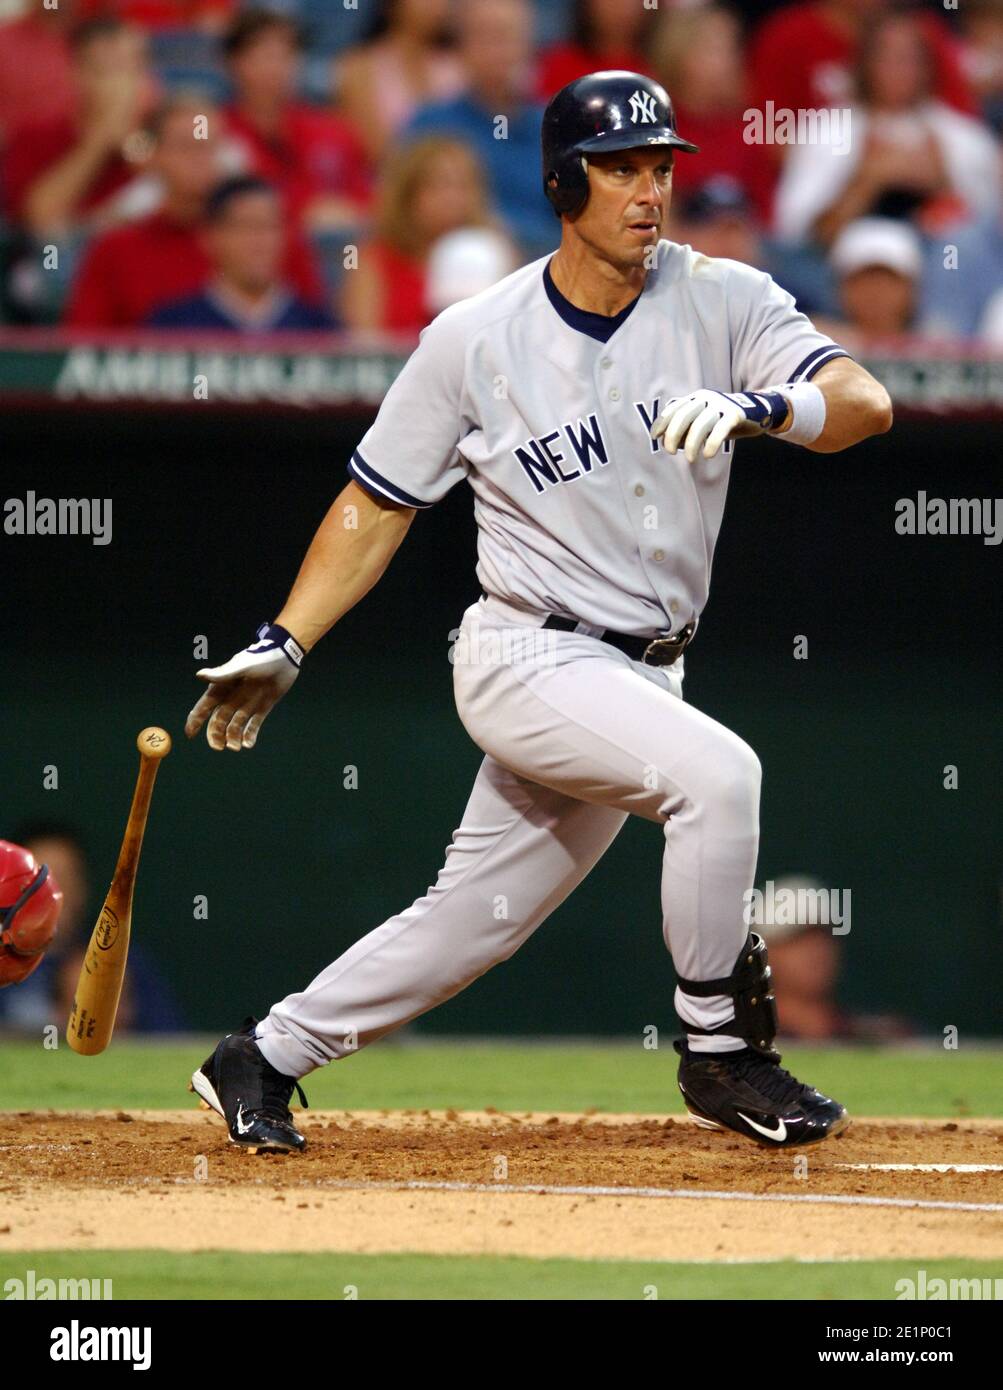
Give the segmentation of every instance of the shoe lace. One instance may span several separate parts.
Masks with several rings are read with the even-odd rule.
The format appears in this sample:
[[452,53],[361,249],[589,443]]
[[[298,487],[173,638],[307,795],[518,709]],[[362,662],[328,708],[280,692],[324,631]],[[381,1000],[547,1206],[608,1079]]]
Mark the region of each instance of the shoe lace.
[[738,1060],[736,1070],[739,1076],[746,1080],[769,1099],[780,1102],[786,1102],[799,1099],[811,1089],[779,1065],[779,1060],[772,1060],[751,1050]]
[[[309,1108],[304,1092],[296,1080],[281,1073],[265,1061],[262,1104],[257,1113],[274,1121],[287,1124],[292,1122],[292,1116],[289,1107],[289,1102],[294,1088],[303,1109]],[[253,1037],[258,1021],[255,1017],[249,1016],[244,1020],[240,1032],[249,1033]]]
[[292,1117],[288,1104],[295,1089],[301,1105],[304,1109],[309,1108],[304,1092],[297,1081],[280,1073],[268,1065],[263,1086],[263,1100],[259,1113],[266,1118],[283,1123],[292,1123]]

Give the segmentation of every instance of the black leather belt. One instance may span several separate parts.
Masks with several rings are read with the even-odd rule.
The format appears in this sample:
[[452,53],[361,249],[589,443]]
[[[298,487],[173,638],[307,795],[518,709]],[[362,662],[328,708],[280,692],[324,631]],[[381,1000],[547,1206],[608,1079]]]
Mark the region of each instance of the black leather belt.
[[[692,620],[670,637],[647,638],[603,630],[596,639],[610,644],[622,651],[631,659],[655,666],[671,665],[677,660],[693,638],[697,624]],[[551,614],[543,624],[543,628],[574,632],[579,620]],[[489,597],[488,593],[482,590],[482,596]]]
[[[668,637],[651,639],[604,630],[597,639],[614,646],[636,661],[655,666],[665,666],[673,664],[687,647],[695,632],[695,623],[691,621],[676,633]],[[578,624],[576,619],[568,619],[551,614],[543,624],[543,628],[574,631]]]

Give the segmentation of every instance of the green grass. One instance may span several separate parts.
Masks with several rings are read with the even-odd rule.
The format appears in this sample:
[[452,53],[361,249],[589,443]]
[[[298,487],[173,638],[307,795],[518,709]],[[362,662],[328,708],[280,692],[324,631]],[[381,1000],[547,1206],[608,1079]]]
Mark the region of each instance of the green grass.
[[[675,1080],[676,1058],[667,1039],[659,1050],[647,1051],[638,1044],[527,1045],[383,1043],[310,1076],[305,1086],[313,1108],[427,1108],[578,1111],[594,1108],[609,1112],[665,1113],[681,1111]],[[789,1049],[783,1062],[804,1079],[838,1097],[856,1115],[1000,1116],[1003,1112],[1003,1049],[945,1051],[934,1046],[927,1050]],[[77,1056],[62,1041],[55,1051],[22,1041],[0,1042],[3,1064],[0,1109],[173,1108],[193,1103],[186,1091],[188,1075],[202,1062],[214,1039],[165,1043],[115,1041],[105,1054],[91,1058]]]
[[352,1296],[367,1300],[614,1300],[745,1299],[792,1300],[895,1299],[898,1278],[916,1279],[920,1267],[932,1278],[995,1279],[1003,1278],[1003,1262],[948,1260],[898,1260],[799,1264],[791,1261],[735,1265],[615,1261],[409,1255],[309,1254],[255,1254],[215,1251],[196,1254],[144,1250],[11,1252],[0,1254],[0,1290],[7,1279],[26,1280],[30,1268],[37,1278],[112,1279],[114,1300],[150,1299],[165,1300],[271,1299],[280,1289],[282,1298],[292,1300],[342,1300]]
[[[1003,1262],[897,1260],[815,1264],[778,1263],[734,1265],[410,1255],[190,1253],[124,1250],[0,1253],[0,1283],[35,1269],[37,1278],[113,1278],[116,1299],[343,1299],[350,1285],[362,1299],[539,1299],[626,1300],[648,1298],[653,1287],[659,1299],[893,1299],[896,1280],[925,1267],[929,1278],[1003,1278]],[[308,1077],[309,1101],[316,1108],[498,1109],[548,1111],[679,1112],[674,1053],[666,1042],[657,1052],[626,1044],[544,1045],[389,1043]],[[805,1078],[840,1097],[857,1115],[999,1116],[1003,1111],[1003,1050],[791,1049],[784,1062]],[[202,1061],[213,1039],[139,1043],[123,1039],[98,1058],[80,1058],[62,1043],[55,1051],[27,1042],[1,1042],[3,1062],[0,1107],[8,1109],[174,1108],[194,1102],[185,1090],[189,1073]]]

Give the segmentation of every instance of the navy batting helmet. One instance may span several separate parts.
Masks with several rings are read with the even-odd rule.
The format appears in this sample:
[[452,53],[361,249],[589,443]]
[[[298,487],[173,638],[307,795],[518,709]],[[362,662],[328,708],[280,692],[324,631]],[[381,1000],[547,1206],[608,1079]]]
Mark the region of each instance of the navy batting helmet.
[[671,101],[663,86],[649,78],[626,70],[608,70],[587,75],[563,87],[550,101],[542,119],[542,143],[544,190],[558,216],[578,210],[587,199],[588,181],[585,156],[590,153],[650,146],[662,146],[697,153],[698,147],[678,136]]

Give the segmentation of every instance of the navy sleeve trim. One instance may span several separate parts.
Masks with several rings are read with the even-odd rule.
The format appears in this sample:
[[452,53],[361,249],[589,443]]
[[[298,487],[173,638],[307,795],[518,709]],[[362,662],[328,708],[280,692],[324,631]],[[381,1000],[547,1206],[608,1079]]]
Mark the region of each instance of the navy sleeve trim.
[[347,469],[357,481],[369,490],[378,492],[394,501],[409,507],[420,509],[431,507],[434,503],[420,500],[381,475],[364,460],[357,449],[353,454]]
[[802,361],[788,379],[788,384],[795,384],[801,381],[810,381],[820,368],[828,362],[841,357],[850,357],[845,349],[834,343],[816,349]]

